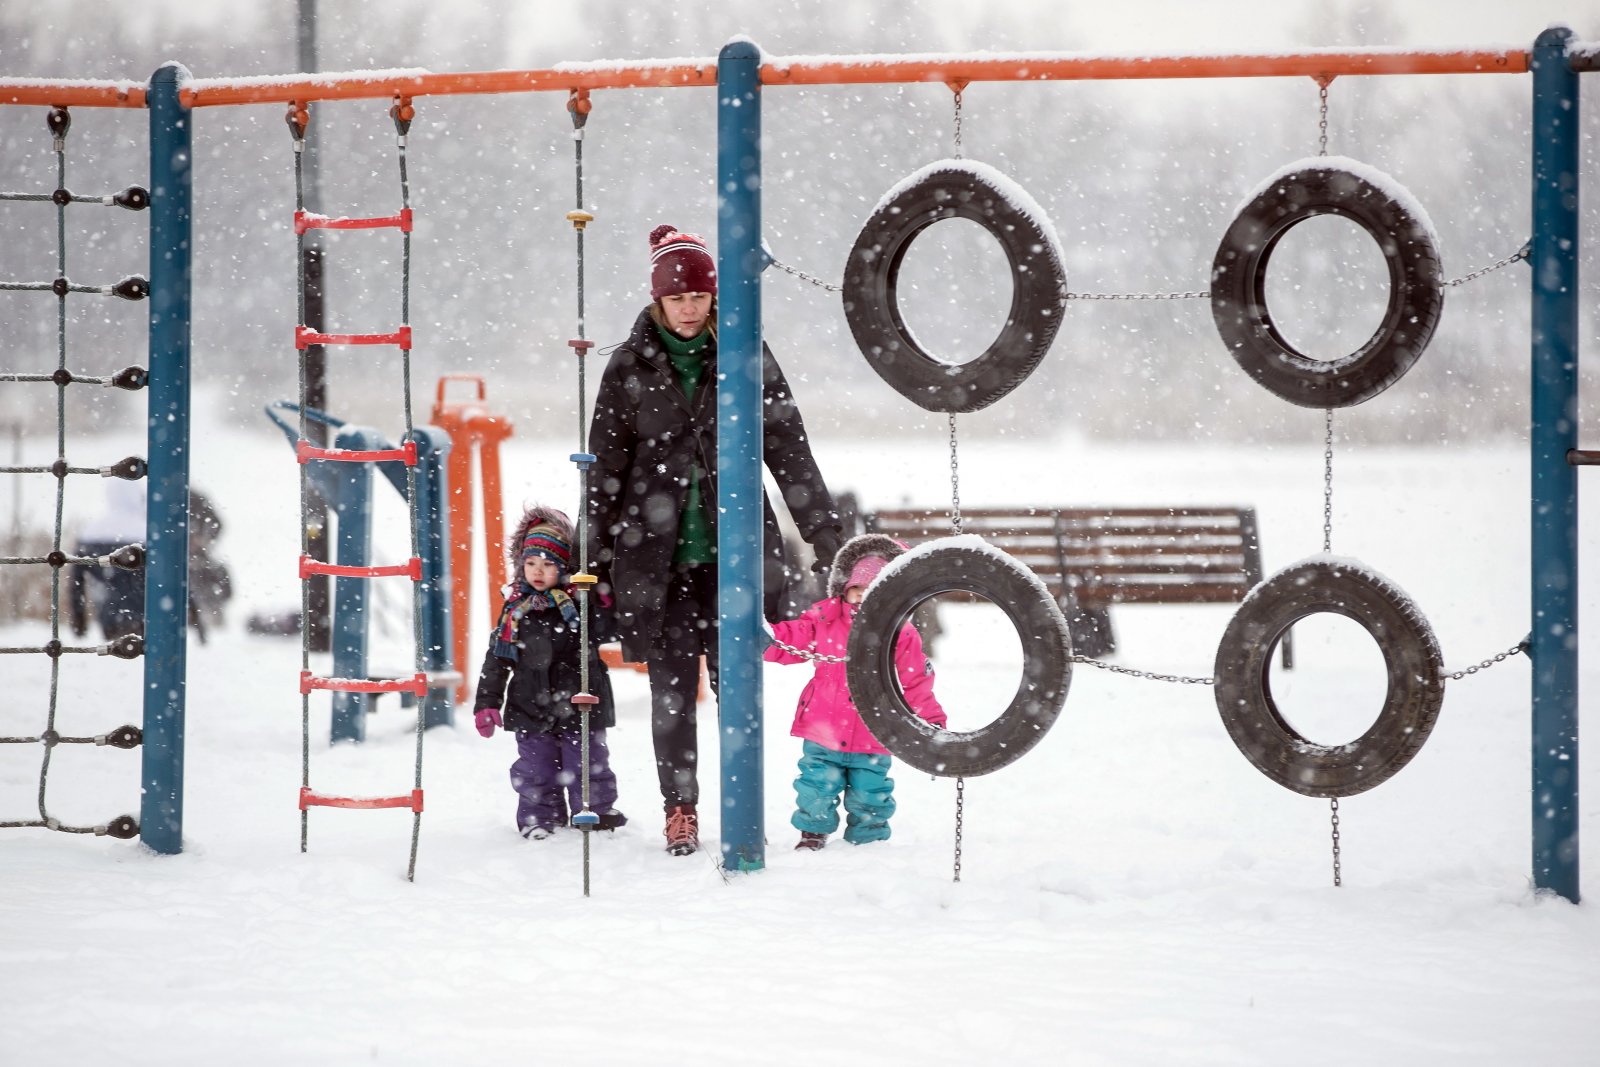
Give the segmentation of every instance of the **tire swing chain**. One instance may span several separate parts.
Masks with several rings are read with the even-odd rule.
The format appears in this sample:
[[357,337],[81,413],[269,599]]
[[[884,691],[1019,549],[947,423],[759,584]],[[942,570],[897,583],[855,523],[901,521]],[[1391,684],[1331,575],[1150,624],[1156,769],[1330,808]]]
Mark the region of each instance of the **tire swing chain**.
[[1319,144],[1318,157],[1326,157],[1328,153],[1328,112],[1329,86],[1334,76],[1330,75],[1316,75],[1315,79],[1319,88],[1319,119],[1318,123],[1319,137]]
[[1342,886],[1340,817],[1339,812],[1339,797],[1330,797],[1331,834],[1333,886],[1337,888]]
[[[951,513],[952,532],[956,536],[962,535],[962,521],[960,508],[957,421],[956,413],[951,411],[948,415],[952,504]],[[953,882],[960,882],[963,832],[964,800],[964,777],[956,776],[956,797],[953,863]],[[959,139],[959,117],[960,93],[957,89],[956,96],[957,116],[958,120],[957,129]]]
[[1333,446],[1333,408],[1325,409],[1324,474],[1323,553],[1332,554],[1332,528],[1333,468],[1334,451]]

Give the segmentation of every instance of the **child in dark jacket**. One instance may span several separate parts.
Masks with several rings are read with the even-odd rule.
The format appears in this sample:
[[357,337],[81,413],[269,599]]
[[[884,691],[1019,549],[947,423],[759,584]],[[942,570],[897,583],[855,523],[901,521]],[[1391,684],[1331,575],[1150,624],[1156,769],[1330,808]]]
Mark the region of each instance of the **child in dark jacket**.
[[[798,618],[773,625],[776,639],[803,651],[840,658],[840,662],[815,661],[815,674],[800,698],[791,734],[804,740],[795,784],[797,806],[790,823],[803,834],[795,849],[819,850],[839,824],[838,808],[841,791],[847,816],[844,840],[857,845],[889,838],[889,819],[895,811],[889,752],[868,730],[850,696],[845,662],[851,626],[865,592],[887,563],[905,552],[902,543],[881,534],[866,534],[851,539],[838,551],[829,573],[828,598],[816,603]],[[905,701],[921,718],[942,728],[948,719],[933,693],[933,670],[923,650],[919,632],[907,622],[898,634],[893,660]],[[789,664],[805,662],[809,659],[772,644],[763,655],[766,661]]]
[[[518,755],[510,770],[512,786],[518,794],[517,825],[523,837],[543,840],[583,807],[582,709],[572,699],[582,692],[579,600],[566,584],[575,536],[568,516],[553,509],[534,507],[527,511],[506,548],[516,571],[482,667],[475,701],[475,723],[482,737],[491,737],[497,725],[516,732]],[[599,657],[598,646],[609,637],[608,615],[591,595],[588,653],[588,692],[599,700],[589,706],[588,754],[589,808],[598,815],[598,829],[613,830],[628,821],[614,806],[618,795],[615,773],[610,769],[605,730],[615,724],[614,702],[607,669]]]

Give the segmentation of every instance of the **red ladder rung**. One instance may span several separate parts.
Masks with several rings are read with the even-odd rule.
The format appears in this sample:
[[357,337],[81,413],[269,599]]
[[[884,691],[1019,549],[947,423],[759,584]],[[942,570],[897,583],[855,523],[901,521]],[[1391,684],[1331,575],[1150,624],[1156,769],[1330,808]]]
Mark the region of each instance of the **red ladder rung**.
[[351,566],[331,564],[304,555],[300,556],[299,577],[303,580],[313,575],[329,575],[339,577],[369,577],[406,576],[415,581],[422,581],[420,557],[412,557],[402,564],[363,566]]
[[398,215],[366,218],[332,217],[303,210],[295,211],[295,233],[302,236],[307,230],[320,228],[350,230],[393,227],[409,234],[412,230],[412,209],[406,207]]
[[296,443],[296,461],[303,464],[311,460],[324,460],[340,462],[378,462],[399,460],[412,467],[417,466],[418,456],[416,442],[409,440],[400,448],[381,450],[359,450],[318,447],[303,439]]
[[314,690],[325,690],[356,693],[372,693],[409,692],[420,698],[426,698],[428,694],[427,674],[417,673],[410,679],[360,679],[319,676],[303,670],[300,674],[300,691],[303,696]]
[[335,334],[319,332],[298,324],[295,329],[296,349],[304,349],[312,345],[395,345],[405,350],[410,350],[412,346],[412,331],[409,325],[400,327],[396,332],[384,334]]
[[299,798],[299,808],[303,811],[313,806],[321,806],[354,809],[408,808],[415,813],[423,812],[423,789],[413,789],[409,794],[389,797],[345,797],[322,794],[307,787],[301,787]]

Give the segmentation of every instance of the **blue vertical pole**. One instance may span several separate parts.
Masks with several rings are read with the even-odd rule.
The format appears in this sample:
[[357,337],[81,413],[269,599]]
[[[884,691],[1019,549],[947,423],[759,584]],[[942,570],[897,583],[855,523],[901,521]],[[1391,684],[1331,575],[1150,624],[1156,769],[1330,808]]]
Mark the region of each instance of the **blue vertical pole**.
[[[335,559],[338,565],[363,567],[371,564],[371,538],[373,499],[372,468],[365,464],[340,464],[337,493],[333,505],[336,523]],[[337,678],[368,678],[369,578],[337,577],[334,581],[332,624],[332,674]],[[330,744],[342,741],[365,741],[365,718],[370,697],[364,694],[334,691],[331,699]],[[335,436],[335,447],[353,450],[378,450],[393,447],[374,430],[346,425]]]
[[157,853],[174,854],[182,851],[183,782],[185,722],[190,393],[192,131],[189,111],[179,100],[179,87],[191,77],[183,66],[169,62],[153,73],[148,92],[150,163],[150,248],[147,538],[141,824],[142,843]]
[[718,60],[718,161],[717,165],[719,316],[718,448],[719,722],[722,780],[722,861],[725,869],[758,870],[764,866],[761,662],[765,642],[762,632],[762,356],[760,271],[764,263],[760,237],[760,51],[751,41],[739,40],[724,46]]
[[1579,901],[1577,521],[1577,481],[1567,453],[1577,445],[1579,117],[1578,82],[1565,48],[1572,31],[1554,26],[1540,34],[1530,58],[1533,87],[1532,195],[1533,210],[1532,277],[1531,481],[1532,717],[1532,866],[1536,890],[1552,891],[1575,903]]
[[[419,600],[422,669],[429,673],[448,671],[450,663],[451,606],[450,539],[447,473],[447,460],[452,444],[449,434],[437,426],[422,426],[412,431],[419,453],[416,520],[423,579]],[[423,728],[452,725],[454,683],[430,687],[423,709]],[[469,669],[464,663],[459,670]]]

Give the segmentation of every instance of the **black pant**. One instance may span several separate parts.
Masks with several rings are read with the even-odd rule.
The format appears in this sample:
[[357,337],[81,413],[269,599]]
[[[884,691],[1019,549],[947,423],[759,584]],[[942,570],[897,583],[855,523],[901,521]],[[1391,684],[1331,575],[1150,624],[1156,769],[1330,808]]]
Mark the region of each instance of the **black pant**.
[[718,686],[718,618],[716,564],[684,564],[675,564],[666,597],[663,632],[647,664],[652,706],[652,732],[660,787],[667,810],[678,804],[694,804],[698,801],[696,704],[700,681],[699,657],[704,654],[713,692]]

